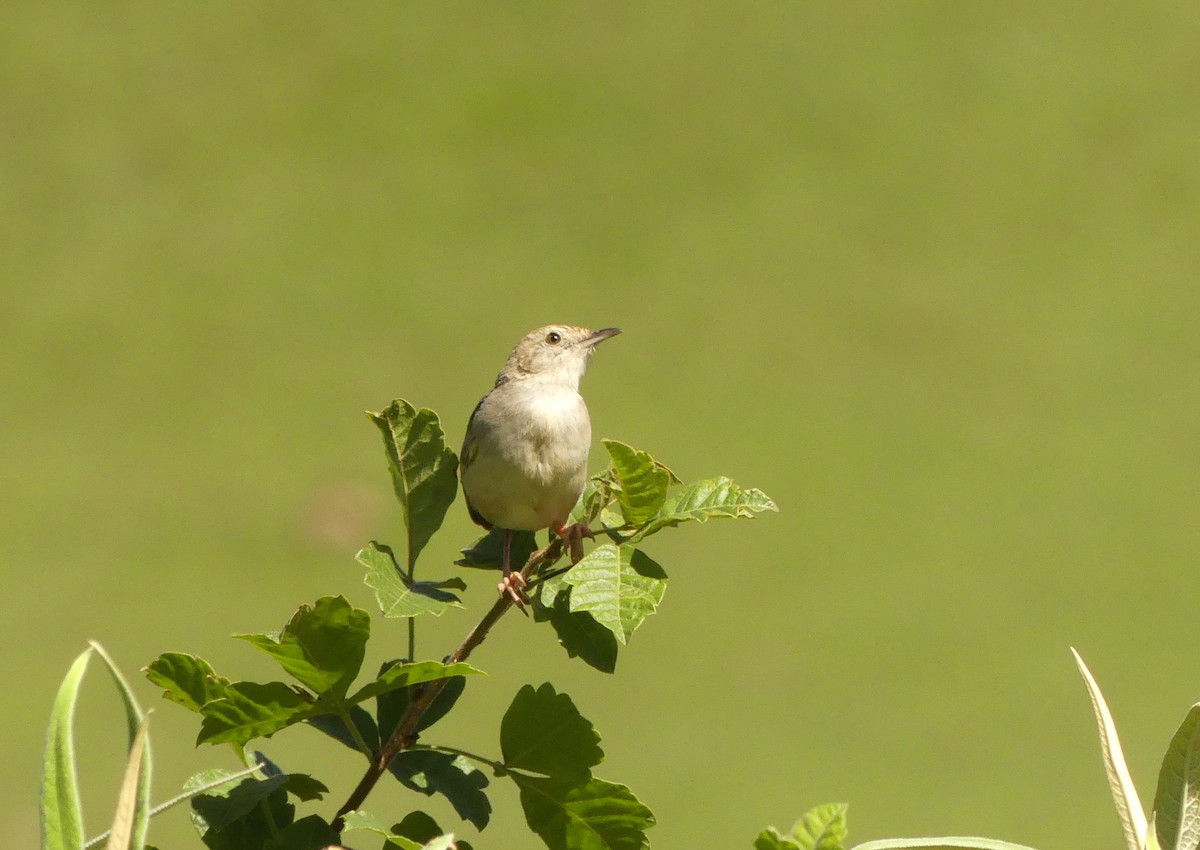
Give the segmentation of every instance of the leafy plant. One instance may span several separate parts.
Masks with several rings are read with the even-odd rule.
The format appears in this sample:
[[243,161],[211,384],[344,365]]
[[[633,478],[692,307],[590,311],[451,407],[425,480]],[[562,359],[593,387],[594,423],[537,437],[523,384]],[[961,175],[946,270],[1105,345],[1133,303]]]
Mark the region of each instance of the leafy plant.
[[[356,554],[384,618],[406,620],[409,652],[364,679],[361,671],[373,619],[343,596],[328,596],[302,606],[280,631],[236,635],[275,660],[286,677],[270,682],[236,681],[218,674],[204,659],[185,653],[164,653],[146,668],[146,676],[168,699],[199,715],[198,744],[229,744],[244,765],[263,764],[259,776],[207,772],[193,780],[207,789],[192,799],[193,819],[204,843],[215,850],[268,847],[307,850],[366,834],[401,848],[470,847],[417,809],[400,818],[379,818],[361,807],[385,774],[420,795],[443,795],[462,819],[483,830],[491,818],[488,775],[514,782],[528,826],[551,848],[644,848],[655,816],[627,787],[592,774],[603,757],[598,733],[570,698],[548,683],[521,686],[499,722],[499,755],[472,753],[446,743],[426,743],[429,729],[460,702],[470,678],[483,672],[466,661],[513,604],[499,597],[453,651],[440,660],[417,660],[416,629],[419,618],[464,607],[456,592],[467,586],[461,577],[417,579],[417,562],[457,496],[457,460],[434,413],[398,399],[370,418],[380,432],[406,535],[401,550],[373,540]],[[619,651],[664,599],[668,574],[641,548],[647,539],[666,528],[716,518],[748,518],[777,506],[759,490],[741,488],[725,477],[685,484],[647,453],[615,441],[603,441],[611,465],[589,481],[572,518],[603,538],[577,565],[562,565],[563,545],[557,538],[539,548],[532,534],[518,534],[511,549],[531,592],[534,620],[547,623],[568,654],[611,674]],[[310,774],[287,772],[246,749],[252,742],[297,726],[312,727],[356,752],[366,762],[362,778],[331,815],[297,813],[296,804],[322,800],[330,791]],[[500,569],[501,533],[494,530],[463,549],[462,566],[487,570]]]

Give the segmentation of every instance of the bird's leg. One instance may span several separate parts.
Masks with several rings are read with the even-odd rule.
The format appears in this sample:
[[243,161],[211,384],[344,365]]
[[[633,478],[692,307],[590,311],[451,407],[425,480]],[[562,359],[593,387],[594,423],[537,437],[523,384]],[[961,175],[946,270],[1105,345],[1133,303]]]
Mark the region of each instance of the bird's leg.
[[576,523],[569,526],[561,522],[552,529],[560,536],[569,547],[572,565],[578,563],[584,556],[582,540],[585,537],[595,540],[595,534],[583,523]]
[[498,585],[499,596],[508,598],[521,610],[530,600],[525,590],[526,580],[520,571],[514,571],[511,566],[511,543],[513,531],[504,528],[503,533],[503,553],[502,557],[503,579]]

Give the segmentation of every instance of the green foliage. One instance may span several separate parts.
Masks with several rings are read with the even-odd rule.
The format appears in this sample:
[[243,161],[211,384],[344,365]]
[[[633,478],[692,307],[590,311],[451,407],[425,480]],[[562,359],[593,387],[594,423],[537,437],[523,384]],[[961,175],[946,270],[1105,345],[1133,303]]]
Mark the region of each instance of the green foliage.
[[[297,805],[322,799],[327,787],[309,774],[285,773],[257,754],[257,775],[205,772],[189,783],[194,821],[204,843],[215,850],[273,847],[303,850],[336,842],[341,831],[362,831],[384,839],[388,846],[430,849],[468,846],[417,810],[392,826],[358,807],[385,773],[417,795],[444,797],[462,820],[481,830],[491,822],[490,781],[482,766],[515,783],[528,826],[553,850],[630,850],[647,846],[646,830],[655,823],[653,814],[626,786],[595,777],[591,771],[604,757],[598,733],[570,698],[549,684],[521,687],[500,721],[498,759],[423,740],[435,723],[456,707],[465,691],[467,677],[482,672],[464,661],[510,605],[498,600],[455,653],[441,660],[415,660],[415,621],[423,614],[441,615],[464,606],[453,590],[466,589],[461,577],[424,582],[414,576],[417,558],[441,524],[457,489],[455,454],[447,449],[437,415],[398,399],[372,419],[383,434],[388,465],[408,536],[406,563],[400,564],[389,545],[372,540],[355,555],[385,617],[407,620],[410,657],[384,662],[374,678],[356,687],[371,633],[370,616],[341,596],[326,596],[300,608],[280,631],[236,635],[276,661],[289,681],[231,681],[194,654],[164,653],[146,668],[146,676],[170,700],[200,715],[199,743],[230,743],[242,755],[248,743],[298,725],[312,727],[367,759],[366,774],[335,816],[297,815]],[[716,517],[748,517],[776,506],[758,490],[742,490],[724,477],[682,487],[677,476],[647,453],[615,441],[604,441],[612,466],[589,480],[573,515],[611,539],[595,545],[576,565],[560,566],[562,546],[538,550],[533,533],[513,535],[512,562],[528,566],[535,621],[548,622],[568,654],[608,673],[615,670],[617,651],[662,603],[667,573],[635,543],[666,527]],[[460,565],[488,569],[501,566],[502,532],[496,529],[464,548]]]
[[443,431],[436,413],[424,408],[419,411],[403,399],[397,399],[381,412],[368,414],[382,433],[394,490],[402,506],[402,515],[408,534],[408,566],[410,573],[419,554],[442,523],[445,515],[457,492],[457,457],[445,444]]
[[1153,821],[1159,846],[1167,850],[1194,850],[1200,843],[1200,703],[1191,708],[1170,742],[1161,766],[1153,808]]
[[788,834],[784,835],[773,827],[764,830],[755,841],[755,850],[843,850],[847,833],[846,820],[847,804],[827,804],[810,810],[799,819]]

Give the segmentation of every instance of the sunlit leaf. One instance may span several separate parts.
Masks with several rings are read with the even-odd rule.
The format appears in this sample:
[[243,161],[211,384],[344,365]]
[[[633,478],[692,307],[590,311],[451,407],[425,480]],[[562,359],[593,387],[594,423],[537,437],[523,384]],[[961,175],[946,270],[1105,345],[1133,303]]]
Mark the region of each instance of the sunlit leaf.
[[257,737],[268,737],[283,728],[321,714],[332,713],[332,707],[312,702],[281,682],[264,683],[238,682],[227,687],[225,696],[204,706],[204,716],[197,742],[214,744],[229,742],[242,745]]
[[669,495],[659,511],[628,538],[627,542],[635,542],[668,527],[691,521],[702,522],[712,518],[731,517],[751,518],[758,512],[779,510],[774,502],[758,489],[743,489],[726,477],[718,477],[685,485]]
[[1071,652],[1087,688],[1097,724],[1104,765],[1111,792],[1125,838],[1127,850],[1143,850],[1146,844],[1147,828],[1146,816],[1126,764],[1115,724],[1098,685],[1079,654],[1072,647]]
[[366,568],[365,583],[375,591],[376,598],[384,616],[392,618],[414,617],[423,614],[441,615],[449,607],[464,607],[458,597],[444,588],[450,587],[460,590],[466,590],[466,584],[460,577],[438,582],[410,581],[399,568],[389,547],[373,541],[356,554],[356,560]]
[[343,698],[361,667],[370,630],[370,615],[365,611],[355,608],[343,596],[319,598],[313,606],[302,605],[278,636],[262,633],[237,635],[276,659],[286,671],[319,696],[328,696],[337,701]]
[[164,689],[164,698],[177,703],[193,711],[199,712],[205,703],[224,696],[225,688],[230,684],[229,680],[217,675],[207,661],[196,656],[182,653],[165,653],[144,669],[146,677],[152,683]]
[[1200,842],[1200,703],[1191,708],[1170,742],[1160,769],[1154,804],[1155,828],[1159,845],[1167,850],[1194,850]]
[[539,835],[550,850],[639,850],[649,845],[645,831],[656,823],[652,812],[634,796],[627,787],[595,778],[577,784],[552,778],[538,778],[512,773],[511,777],[520,789],[520,800],[530,829]]
[[148,762],[143,758],[147,744],[149,716],[145,716],[142,721],[130,746],[126,768],[119,790],[113,821],[105,846],[106,850],[141,850],[149,817],[148,791],[149,777],[143,774],[148,770]]
[[947,837],[913,838],[884,839],[865,842],[855,846],[850,850],[1034,850],[1027,846],[1001,840],[966,836],[951,836]]
[[641,551],[628,546],[616,547],[609,543],[595,548],[563,576],[563,581],[572,587],[569,609],[573,612],[587,612],[601,625],[610,630],[620,644],[625,645],[633,632],[659,606],[666,588],[666,574],[659,565]]
[[408,850],[422,850],[422,843],[396,834],[383,823],[378,817],[366,812],[357,810],[346,813],[344,817],[344,831],[362,830],[371,832],[385,839],[390,844]]
[[669,469],[655,461],[649,454],[614,440],[604,439],[602,443],[610,455],[618,483],[617,498],[625,522],[640,525],[655,516],[662,508],[666,500],[668,488],[672,482],[673,476]]
[[366,699],[401,688],[445,678],[468,675],[484,675],[482,671],[464,662],[459,662],[449,665],[431,661],[397,664],[384,670],[374,682],[369,683],[349,698],[349,702],[358,703]]
[[419,554],[442,523],[449,507],[457,495],[457,456],[445,444],[444,434],[437,415],[429,409],[417,410],[404,399],[396,399],[380,413],[368,414],[382,433],[394,490],[402,506],[402,514],[408,534],[408,554],[407,565],[410,571]]
[[52,708],[43,763],[41,798],[41,829],[43,850],[78,850],[83,847],[84,839],[72,728],[74,714],[81,682],[93,651],[90,647],[77,657],[61,683]]

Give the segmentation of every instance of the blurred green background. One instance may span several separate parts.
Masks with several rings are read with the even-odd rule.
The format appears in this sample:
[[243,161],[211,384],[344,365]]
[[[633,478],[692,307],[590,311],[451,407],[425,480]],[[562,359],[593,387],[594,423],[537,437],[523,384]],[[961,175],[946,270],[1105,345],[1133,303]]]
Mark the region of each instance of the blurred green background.
[[[1193,3],[1016,3],[320,4],[5,4],[0,12],[0,223],[4,262],[0,339],[0,549],[5,576],[0,831],[16,846],[37,840],[36,789],[44,726],[56,684],[89,637],[102,640],[131,675],[163,650],[194,651],[232,677],[271,677],[271,664],[229,633],[279,628],[298,604],[335,592],[372,606],[352,553],[369,538],[401,539],[378,435],[361,413],[401,396],[439,411],[456,448],[469,413],[521,333],[552,320],[626,329],[600,351],[584,384],[596,431],[649,450],[688,479],[723,473],[774,496],[782,514],[665,533],[649,549],[673,577],[662,610],[640,630],[611,678],[566,658],[547,629],[510,617],[474,658],[487,671],[437,738],[496,753],[499,714],[521,684],[554,681],[604,733],[603,777],[629,784],[658,814],[655,847],[748,847],[757,831],[823,801],[850,801],[852,839],[917,834],[985,834],[1047,848],[1121,846],[1084,693],[1066,648],[1077,645],[1107,692],[1144,799],[1170,734],[1200,690],[1196,651],[1200,357],[1199,8]],[[97,666],[86,686],[80,720],[90,831],[106,823],[124,743],[116,697]],[[225,749],[194,750],[195,720],[138,683],[155,713],[156,798],[169,797],[195,769],[234,763]],[[317,766],[340,803],[360,770],[348,751],[298,729],[264,747],[288,768]],[[446,653],[494,594],[491,577],[470,573],[469,609],[421,626],[422,654]],[[509,788],[494,782],[495,819],[476,847],[534,847]],[[425,575],[438,578],[475,531],[460,504],[423,558]],[[389,786],[369,809],[396,818],[416,806],[452,823],[447,808]],[[151,837],[162,847],[199,846],[179,811],[155,822]],[[372,662],[403,651],[403,627],[376,620]]]

